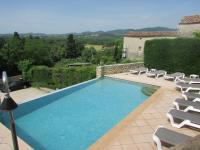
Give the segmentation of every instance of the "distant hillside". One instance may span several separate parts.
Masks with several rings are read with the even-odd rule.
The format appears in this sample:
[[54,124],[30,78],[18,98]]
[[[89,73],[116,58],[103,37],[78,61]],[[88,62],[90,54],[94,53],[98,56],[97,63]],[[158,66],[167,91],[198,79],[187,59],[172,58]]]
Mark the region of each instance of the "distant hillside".
[[164,27],[150,27],[152,28],[146,28],[138,29],[135,31],[176,31],[176,29]]
[[113,30],[105,32],[105,33],[113,35],[123,35],[128,32],[135,31],[175,31],[176,29],[169,28],[163,27],[150,27],[152,28],[148,28],[134,29],[125,29]]
[[175,31],[176,29],[169,28],[165,27],[152,27],[150,28],[133,29],[121,29],[106,31],[102,31],[92,32],[88,31],[88,32],[77,33],[77,35],[87,35],[94,36],[107,35],[118,36],[122,36],[126,33],[132,31]]
[[[118,36],[118,37],[122,36],[126,33],[132,31],[175,31],[176,29],[169,28],[165,27],[152,27],[150,28],[133,29],[119,29],[107,31],[98,31],[94,32],[88,31],[80,33],[72,33],[73,34],[77,36],[94,36],[92,37],[99,36]],[[34,36],[45,37],[65,37],[69,35],[70,33],[62,34],[53,34],[37,33],[20,33],[20,35],[26,37],[30,35]],[[0,34],[0,37],[8,37],[12,35],[13,34]]]

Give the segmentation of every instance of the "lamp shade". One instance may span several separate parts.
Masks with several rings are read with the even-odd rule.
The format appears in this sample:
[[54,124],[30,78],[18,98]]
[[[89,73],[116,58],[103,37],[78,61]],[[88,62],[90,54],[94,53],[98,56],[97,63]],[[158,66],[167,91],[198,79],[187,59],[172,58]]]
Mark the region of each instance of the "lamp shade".
[[0,106],[0,109],[3,111],[10,111],[15,109],[15,107],[16,109],[18,105],[17,104],[12,98],[12,97],[9,96],[11,95],[6,94],[4,97]]

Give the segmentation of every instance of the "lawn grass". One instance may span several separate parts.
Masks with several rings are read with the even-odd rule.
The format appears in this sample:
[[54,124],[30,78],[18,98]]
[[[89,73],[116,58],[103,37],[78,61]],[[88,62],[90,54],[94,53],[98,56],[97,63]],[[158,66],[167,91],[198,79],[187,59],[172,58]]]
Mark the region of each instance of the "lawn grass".
[[103,45],[98,45],[90,44],[86,44],[85,47],[88,48],[94,47],[97,51],[99,51],[103,49]]

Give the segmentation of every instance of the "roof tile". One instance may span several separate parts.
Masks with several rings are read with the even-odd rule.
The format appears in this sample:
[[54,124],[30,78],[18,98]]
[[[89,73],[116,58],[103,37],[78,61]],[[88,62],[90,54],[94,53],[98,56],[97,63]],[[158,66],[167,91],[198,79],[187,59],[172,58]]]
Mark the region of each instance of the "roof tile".
[[183,17],[183,18],[179,24],[195,24],[200,23],[200,15],[195,15],[191,16],[187,16]]
[[127,32],[129,33],[125,34],[125,37],[175,37],[177,36],[177,32],[175,31],[157,31],[151,32],[153,31],[146,31],[148,32],[144,31],[146,32],[141,31],[139,32]]

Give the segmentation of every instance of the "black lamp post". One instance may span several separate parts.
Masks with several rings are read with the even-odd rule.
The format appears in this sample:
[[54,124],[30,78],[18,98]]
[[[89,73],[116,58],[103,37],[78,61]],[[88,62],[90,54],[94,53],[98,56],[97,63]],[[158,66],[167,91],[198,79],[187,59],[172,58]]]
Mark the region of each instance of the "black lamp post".
[[0,110],[10,113],[9,114],[10,128],[12,135],[13,144],[14,150],[19,150],[17,138],[15,126],[14,119],[13,115],[12,110],[16,109],[18,105],[15,102],[9,94],[8,82],[6,72],[3,72],[2,78],[6,94],[5,94],[1,104],[0,106]]

